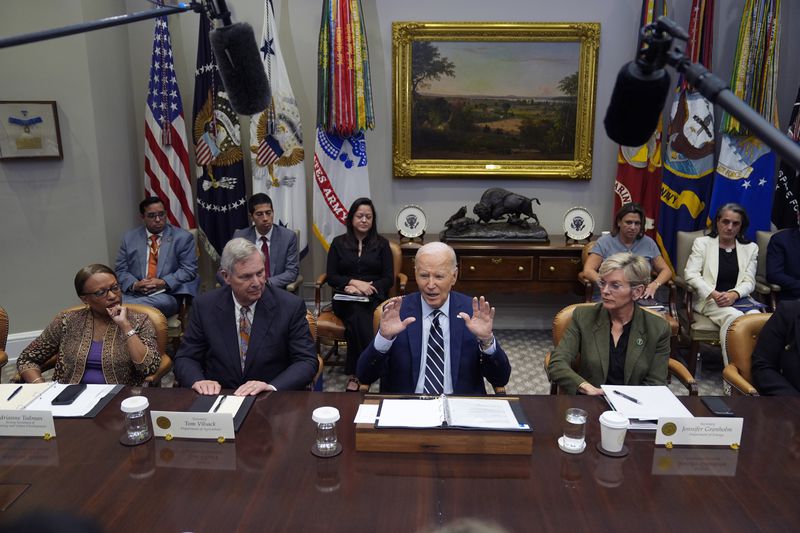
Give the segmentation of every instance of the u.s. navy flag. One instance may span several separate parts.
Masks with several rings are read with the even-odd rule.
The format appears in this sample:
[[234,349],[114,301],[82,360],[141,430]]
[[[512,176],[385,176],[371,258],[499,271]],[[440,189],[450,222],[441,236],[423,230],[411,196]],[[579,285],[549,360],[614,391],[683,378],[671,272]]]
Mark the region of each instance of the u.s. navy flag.
[[209,42],[210,21],[203,12],[200,16],[193,116],[193,136],[197,165],[197,187],[198,219],[201,235],[201,241],[210,257],[217,260],[224,246],[236,229],[246,227],[248,223],[243,159],[238,116],[231,106],[221,81]]
[[368,53],[365,29],[359,0],[323,0],[318,58],[318,109],[314,167],[314,232],[326,250],[335,236],[345,232],[345,219],[350,205],[357,197],[370,195],[364,130],[374,128]]
[[263,62],[272,96],[269,109],[251,117],[250,136],[253,176],[252,193],[265,192],[271,197],[277,223],[300,232],[299,250],[302,257],[307,251],[308,235],[306,209],[306,186],[302,129],[299,112],[280,49],[272,0],[265,0],[264,25],[260,47]]
[[[796,169],[785,162],[782,162],[777,175],[772,215],[772,222],[778,229],[797,227],[797,216],[800,209],[800,169]],[[787,135],[793,141],[800,143],[800,87],[794,104]]]
[[[674,272],[678,231],[694,231],[705,227],[708,203],[710,198],[712,173],[714,169],[714,122],[713,105],[700,94],[689,87],[685,80],[681,80],[676,89],[676,97],[672,105],[670,122],[667,131],[663,165],[661,191],[661,203],[658,220],[657,242],[665,260]],[[700,62],[708,67],[711,63],[714,0],[693,0],[689,26],[690,37],[686,52],[693,62]]]
[[158,196],[164,203],[170,224],[186,229],[196,228],[189,171],[188,145],[181,97],[174,71],[171,41],[166,17],[158,17],[155,22],[153,49],[145,114],[145,146],[144,189],[147,196]]

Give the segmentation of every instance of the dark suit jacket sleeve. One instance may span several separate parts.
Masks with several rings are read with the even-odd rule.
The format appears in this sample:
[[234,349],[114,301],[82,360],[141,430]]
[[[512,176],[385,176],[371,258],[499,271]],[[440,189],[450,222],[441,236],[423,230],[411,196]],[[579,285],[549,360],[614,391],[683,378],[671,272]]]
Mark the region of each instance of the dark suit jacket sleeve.
[[281,238],[282,242],[285,242],[285,265],[283,271],[269,278],[269,284],[281,288],[285,287],[296,280],[299,272],[299,258],[297,236],[295,232],[286,228],[282,233]]
[[302,390],[311,382],[318,368],[318,363],[306,316],[305,302],[297,298],[297,303],[289,322],[288,344],[287,348],[289,361],[289,366],[269,382],[278,390]]
[[767,278],[768,282],[780,285],[782,290],[794,294],[800,294],[800,279],[794,277],[787,272],[789,271],[800,270],[793,268],[800,260],[791,258],[798,257],[798,251],[790,249],[792,233],[798,230],[791,229],[780,233],[776,234],[770,239],[767,250],[766,269]]
[[385,354],[378,352],[374,345],[374,340],[369,344],[358,358],[357,365],[356,375],[361,383],[370,384],[378,380],[384,372],[391,350]]
[[205,379],[202,363],[209,348],[206,338],[201,317],[201,303],[198,299],[191,308],[188,324],[182,337],[180,346],[175,357],[174,371],[176,379],[182,387],[190,387],[197,381]]
[[[643,312],[647,323],[646,330],[649,337],[657,337],[655,350],[652,354],[647,374],[641,383],[644,385],[666,385],[666,379],[668,375],[668,362],[670,350],[670,340],[671,330],[669,324],[664,320],[658,317],[647,317],[647,313]],[[633,342],[629,337],[629,342]]]
[[761,395],[800,395],[800,391],[796,389],[784,375],[788,369],[781,368],[781,358],[793,357],[795,365],[800,365],[800,355],[799,348],[796,342],[796,332],[793,326],[800,310],[800,302],[792,301],[779,302],[776,312],[767,322],[760,333],[754,350],[752,354],[752,366],[753,384]]
[[162,277],[173,293],[183,293],[194,294],[186,287],[181,288],[181,286],[195,280],[198,271],[196,246],[192,234],[184,230],[177,229],[172,231],[173,235],[173,251],[175,255],[176,269]]
[[128,247],[131,239],[129,239],[127,233],[122,239],[115,263],[115,271],[117,279],[124,293],[131,293],[133,284],[140,280],[138,276],[133,274],[130,270],[128,262]]
[[[497,340],[495,338],[496,348],[494,353],[490,355],[481,353],[480,355],[481,367],[481,374],[495,387],[501,387],[506,385],[509,381],[511,370],[509,359]],[[476,346],[479,344],[476,341]]]

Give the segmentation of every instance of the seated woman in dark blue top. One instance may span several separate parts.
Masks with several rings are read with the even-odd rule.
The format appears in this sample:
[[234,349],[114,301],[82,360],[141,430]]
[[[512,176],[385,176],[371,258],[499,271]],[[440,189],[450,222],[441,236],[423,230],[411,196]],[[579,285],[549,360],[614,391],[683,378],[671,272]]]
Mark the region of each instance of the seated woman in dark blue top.
[[336,292],[369,298],[366,302],[333,300],[333,312],[344,322],[347,347],[345,371],[349,376],[347,390],[358,391],[358,382],[355,376],[357,358],[373,339],[372,316],[377,306],[386,299],[394,280],[393,263],[389,242],[378,234],[375,210],[371,199],[362,197],[354,201],[348,212],[346,220],[346,234],[336,237],[331,244],[327,258],[327,282]]

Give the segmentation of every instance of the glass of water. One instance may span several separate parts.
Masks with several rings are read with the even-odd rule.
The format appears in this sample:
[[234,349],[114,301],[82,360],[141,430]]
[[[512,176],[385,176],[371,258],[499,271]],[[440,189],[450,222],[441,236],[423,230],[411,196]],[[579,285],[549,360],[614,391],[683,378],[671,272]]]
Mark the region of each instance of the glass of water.
[[566,410],[563,431],[563,446],[568,449],[577,451],[582,450],[585,445],[585,428],[588,414],[585,410],[578,408],[570,408]]

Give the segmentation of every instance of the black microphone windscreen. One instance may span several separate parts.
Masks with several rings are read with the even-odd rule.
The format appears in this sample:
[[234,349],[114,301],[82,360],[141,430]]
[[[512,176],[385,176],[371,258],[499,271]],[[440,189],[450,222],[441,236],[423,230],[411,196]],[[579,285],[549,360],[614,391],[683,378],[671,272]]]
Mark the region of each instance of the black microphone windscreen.
[[241,115],[251,115],[262,112],[268,107],[270,91],[260,53],[256,43],[253,29],[248,23],[235,23],[228,26],[223,26],[213,30],[209,34],[211,46],[217,63],[222,81],[233,109]]
[[634,62],[629,62],[619,72],[604,121],[606,132],[611,139],[623,146],[640,146],[646,143],[657,127],[670,85],[669,75],[662,69],[650,75],[642,73]]

